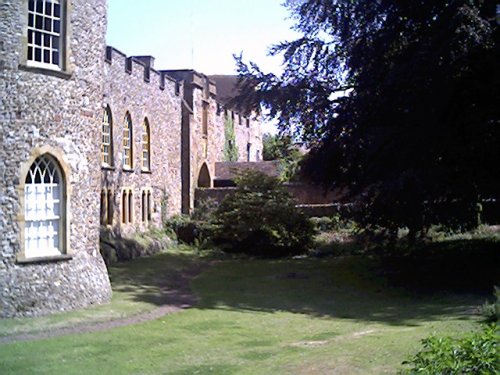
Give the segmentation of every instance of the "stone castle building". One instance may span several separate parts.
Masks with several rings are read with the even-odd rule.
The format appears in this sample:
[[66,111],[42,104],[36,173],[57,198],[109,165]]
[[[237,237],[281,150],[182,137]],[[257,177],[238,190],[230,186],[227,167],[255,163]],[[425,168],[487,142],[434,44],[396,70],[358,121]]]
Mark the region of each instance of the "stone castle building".
[[238,146],[238,161],[257,161],[261,159],[262,141],[259,121],[252,115],[240,113],[229,107],[217,92],[217,82],[228,78],[223,76],[209,77],[193,70],[156,70],[152,56],[128,57],[116,49],[105,45],[107,7],[106,0],[2,0],[0,7],[0,141],[0,317],[41,314],[78,308],[109,301],[111,292],[107,271],[99,251],[99,232],[102,227],[121,235],[161,226],[170,215],[193,210],[195,188],[213,186],[215,163],[224,160],[228,124],[234,127],[235,139],[229,140]]

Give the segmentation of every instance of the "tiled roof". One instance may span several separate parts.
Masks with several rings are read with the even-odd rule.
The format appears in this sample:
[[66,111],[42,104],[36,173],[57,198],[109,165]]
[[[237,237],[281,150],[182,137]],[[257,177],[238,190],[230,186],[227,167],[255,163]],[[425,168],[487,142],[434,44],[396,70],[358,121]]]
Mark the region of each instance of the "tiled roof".
[[238,75],[212,75],[208,77],[215,82],[217,89],[217,100],[225,105],[232,99],[238,95],[237,83],[238,79]]

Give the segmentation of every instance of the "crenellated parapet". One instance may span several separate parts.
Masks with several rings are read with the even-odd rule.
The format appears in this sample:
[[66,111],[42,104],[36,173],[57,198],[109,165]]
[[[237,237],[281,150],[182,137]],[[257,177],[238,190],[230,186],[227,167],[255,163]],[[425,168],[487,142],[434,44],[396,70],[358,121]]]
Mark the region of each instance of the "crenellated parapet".
[[163,91],[166,89],[178,96],[182,96],[182,82],[171,77],[164,71],[159,71],[154,68],[154,62],[155,58],[152,56],[128,56],[112,46],[107,46],[105,54],[105,62],[111,65],[116,65],[122,67],[123,75],[124,79],[127,79],[127,76],[142,76],[143,82],[157,87],[159,91]]

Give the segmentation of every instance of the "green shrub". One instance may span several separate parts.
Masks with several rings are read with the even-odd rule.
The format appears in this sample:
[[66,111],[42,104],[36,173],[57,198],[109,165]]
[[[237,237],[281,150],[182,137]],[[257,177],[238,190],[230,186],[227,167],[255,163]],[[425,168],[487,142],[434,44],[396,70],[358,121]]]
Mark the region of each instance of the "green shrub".
[[295,206],[289,194],[276,179],[254,171],[245,171],[236,179],[237,189],[225,198],[215,212],[212,239],[218,245],[225,251],[265,257],[279,257],[304,253],[311,245],[314,232],[313,225]]
[[212,229],[212,214],[215,208],[213,201],[209,201],[195,210],[191,216],[187,215],[173,215],[165,224],[166,231],[174,234],[179,242],[192,245],[203,244],[205,247],[208,243]]
[[174,233],[178,241],[184,243],[189,244],[193,244],[198,236],[198,229],[197,222],[192,219],[189,215],[173,215],[165,224],[166,230]]
[[334,218],[332,218],[327,216],[324,216],[320,217],[311,217],[310,220],[314,226],[317,231],[326,231],[331,230],[333,229],[335,225]]
[[416,373],[428,374],[498,374],[500,370],[496,345],[497,345],[496,332],[497,328],[496,324],[483,327],[482,331],[470,333],[461,339],[454,339],[450,337],[438,337],[433,335],[422,340],[423,349],[409,360],[402,363],[411,367],[400,372],[406,374],[418,374]]
[[210,198],[197,202],[196,206],[191,215],[191,218],[196,221],[209,222],[213,220],[213,216],[218,206],[217,201],[212,198]]
[[494,292],[495,300],[492,302],[486,302],[482,307],[481,312],[487,322],[496,322],[498,321],[498,317],[500,314],[500,288],[499,288],[495,286],[494,288]]

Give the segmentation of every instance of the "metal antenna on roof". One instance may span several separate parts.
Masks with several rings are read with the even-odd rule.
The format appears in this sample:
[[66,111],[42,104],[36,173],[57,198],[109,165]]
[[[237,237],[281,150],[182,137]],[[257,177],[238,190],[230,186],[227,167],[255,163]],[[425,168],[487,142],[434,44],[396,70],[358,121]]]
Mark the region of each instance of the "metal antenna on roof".
[[195,33],[194,26],[194,1],[196,0],[191,0],[190,3],[191,7],[190,12],[190,28],[191,54],[191,69],[194,69],[194,37]]

